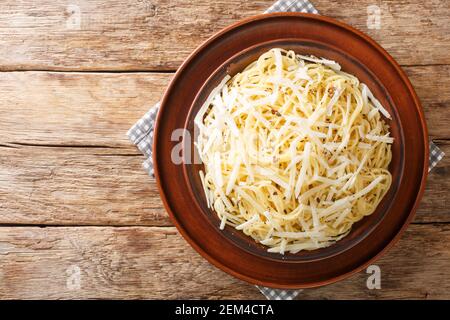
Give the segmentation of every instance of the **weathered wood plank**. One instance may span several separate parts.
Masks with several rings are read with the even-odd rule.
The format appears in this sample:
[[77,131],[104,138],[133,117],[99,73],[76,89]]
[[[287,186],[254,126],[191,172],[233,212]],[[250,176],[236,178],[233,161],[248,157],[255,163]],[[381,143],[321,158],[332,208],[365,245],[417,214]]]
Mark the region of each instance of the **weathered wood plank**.
[[[181,238],[173,227],[165,228],[106,228],[102,227],[42,228],[13,228],[3,227],[0,231],[0,298],[114,298],[218,298],[225,295],[241,298],[248,297],[261,298],[255,289],[215,269],[193,251]],[[80,289],[77,290],[74,273],[80,270]]]
[[16,142],[38,144],[76,145],[78,146],[93,145],[120,147],[131,147],[126,135],[127,130],[152,106],[159,100],[172,74],[144,73],[105,73],[101,74],[91,73],[31,72],[7,72],[0,74],[0,111],[4,116],[0,117],[0,143]]
[[[156,228],[148,227],[113,228],[109,227],[50,227],[45,228],[25,227],[2,227],[0,234],[0,298],[40,298],[47,299],[64,298],[116,298],[121,299],[142,298],[262,299],[264,298],[255,287],[235,279],[213,267],[191,249],[173,227]],[[431,298],[450,299],[450,286],[446,272],[450,266],[450,252],[448,247],[441,244],[450,242],[450,225],[412,225],[398,244],[376,264],[381,267],[381,290],[368,290],[366,284],[368,275],[363,272],[339,283],[322,288],[305,290],[299,298],[308,299],[346,298],[350,299]]]
[[[172,70],[177,68],[190,52],[215,32],[243,18],[261,13],[273,4],[274,0],[241,1],[236,0],[198,1],[181,0],[175,1],[158,0],[112,1],[95,0],[53,1],[40,1],[38,7],[33,0],[21,1],[6,0],[0,3],[0,69],[5,70],[29,69],[50,70]],[[337,18],[366,32],[381,44],[402,64],[408,65],[427,64],[450,64],[450,35],[450,8],[446,0],[426,1],[417,0],[407,1],[346,0],[338,5],[329,0],[314,0],[314,4],[322,14]],[[368,7],[375,4],[379,5],[381,14],[381,29],[368,29]]]
[[156,183],[143,171],[142,164],[143,158],[136,150],[131,153],[117,149],[89,148],[63,148],[43,147],[39,148],[18,146],[18,148],[1,148],[0,165],[0,223],[7,224],[96,225],[172,225],[164,209],[157,190]]
[[450,138],[450,126],[447,124],[450,123],[450,82],[447,80],[450,73],[450,66],[429,66],[425,67],[421,67],[405,67],[404,70],[412,83],[418,96],[421,101],[427,122],[429,134],[433,139],[446,138]]
[[[155,181],[146,174],[141,166],[143,158],[137,151],[109,148],[63,148],[18,146],[13,144],[13,148],[0,147],[0,224],[77,225],[136,225],[167,226],[172,225],[159,197]],[[450,222],[450,200],[447,193],[450,188],[450,157],[445,157],[430,174],[425,194],[415,219],[416,222]],[[450,155],[450,143],[446,141],[438,141],[439,145],[446,153]]]
[[[0,119],[0,144],[15,142],[35,144],[79,145],[97,145],[130,148],[130,144],[125,134],[132,124],[138,119],[155,103],[160,99],[166,86],[173,74],[145,73],[75,73],[53,72],[0,72],[0,113],[9,115]],[[450,82],[446,80],[450,72],[450,66],[428,66],[424,67],[407,67],[406,71],[410,77],[423,104],[431,137],[436,138],[450,138]]]

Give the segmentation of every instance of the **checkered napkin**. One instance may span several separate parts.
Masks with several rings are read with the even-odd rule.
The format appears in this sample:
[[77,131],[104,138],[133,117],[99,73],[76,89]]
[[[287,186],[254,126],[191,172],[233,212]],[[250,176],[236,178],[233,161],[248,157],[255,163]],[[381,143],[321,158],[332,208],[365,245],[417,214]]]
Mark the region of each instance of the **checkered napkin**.
[[[159,108],[159,103],[158,103],[153,107],[129,130],[127,134],[132,143],[136,145],[141,152],[145,155],[146,159],[143,164],[144,169],[152,176],[154,175],[152,156],[153,134],[156,116]],[[279,12],[304,12],[318,14],[318,12],[308,0],[279,0],[264,13]],[[270,300],[293,300],[302,290],[286,290],[257,286],[257,287],[266,298]],[[430,142],[430,148],[429,171],[443,158],[444,154],[431,140]]]

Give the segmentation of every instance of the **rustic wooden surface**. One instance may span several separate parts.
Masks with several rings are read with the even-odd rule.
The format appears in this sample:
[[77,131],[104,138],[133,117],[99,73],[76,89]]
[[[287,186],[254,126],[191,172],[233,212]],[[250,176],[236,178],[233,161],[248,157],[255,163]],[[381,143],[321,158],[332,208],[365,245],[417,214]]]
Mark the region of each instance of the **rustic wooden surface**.
[[[171,224],[159,198],[154,181],[141,168],[143,157],[128,141],[125,134],[129,127],[158,100],[177,67],[192,50],[213,33],[242,18],[262,12],[272,4],[272,0],[242,1],[135,0],[12,1],[6,0],[0,3],[0,196],[0,298],[248,298],[263,299],[262,295],[252,286],[235,279],[211,266],[188,246]],[[389,51],[405,69],[423,103],[431,138],[450,156],[450,18],[450,6],[446,0],[374,1],[344,1],[338,5],[331,0],[313,0],[320,13],[343,20],[369,34]],[[318,289],[305,290],[299,297],[304,299],[361,298],[450,298],[450,282],[446,273],[450,266],[450,158],[446,157],[431,173],[424,198],[414,221],[401,241],[377,263],[382,269],[382,290],[369,290],[366,286],[367,274],[363,272],[339,283]],[[381,30],[367,29],[367,6],[374,4],[381,8]],[[81,13],[80,30],[71,25],[78,8]],[[79,273],[79,287],[71,285],[75,271]]]

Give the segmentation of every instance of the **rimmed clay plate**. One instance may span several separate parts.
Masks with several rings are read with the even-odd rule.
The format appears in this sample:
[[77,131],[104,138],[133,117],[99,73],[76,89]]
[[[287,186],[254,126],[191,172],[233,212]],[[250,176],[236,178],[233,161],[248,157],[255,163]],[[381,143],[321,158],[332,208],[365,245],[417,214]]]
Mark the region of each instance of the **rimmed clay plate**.
[[[420,103],[407,77],[395,61],[377,44],[367,36],[351,27],[330,18],[311,14],[289,13],[275,13],[256,16],[237,23],[216,34],[199,47],[182,65],[171,82],[162,101],[156,124],[153,149],[156,180],[165,206],[172,220],[185,239],[205,258],[220,269],[250,283],[279,288],[303,288],[319,286],[335,282],[361,270],[377,258],[398,239],[411,220],[424,190],[428,167],[428,137],[424,117]],[[375,212],[354,225],[349,235],[330,247],[318,250],[283,255],[267,253],[265,248],[231,227],[221,231],[217,217],[206,205],[198,174],[201,164],[195,164],[194,131],[193,118],[207,96],[226,74],[234,75],[265,51],[274,47],[292,49],[298,53],[315,55],[334,60],[341,64],[343,70],[355,75],[368,86],[393,117],[389,124],[395,141],[393,145],[393,159],[389,169],[393,176],[393,184]],[[185,162],[173,161],[181,147]],[[189,132],[182,144],[180,140],[181,132]]]

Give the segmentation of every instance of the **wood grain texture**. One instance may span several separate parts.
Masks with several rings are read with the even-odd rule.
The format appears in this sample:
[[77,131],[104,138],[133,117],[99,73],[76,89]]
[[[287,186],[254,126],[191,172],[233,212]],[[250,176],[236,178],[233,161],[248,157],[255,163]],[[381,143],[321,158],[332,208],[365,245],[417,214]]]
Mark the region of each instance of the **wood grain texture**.
[[[237,280],[213,267],[191,249],[173,228],[137,227],[116,228],[106,227],[77,227],[73,228],[55,227],[40,228],[32,227],[2,227],[0,234],[0,253],[1,275],[0,298],[43,298],[47,299],[62,298],[114,298],[123,299],[148,298],[177,299],[188,298],[211,299],[263,299],[262,295],[253,286]],[[363,272],[341,282],[322,288],[305,290],[299,296],[303,299],[371,299],[410,298],[417,299],[450,298],[450,283],[443,280],[450,265],[450,252],[448,247],[441,244],[450,242],[450,225],[412,225],[401,241],[377,263],[381,269],[381,290],[368,290],[366,284],[368,275]],[[80,275],[79,290],[74,275],[78,270]]]
[[450,74],[450,65],[432,66],[404,67],[404,70],[409,78],[422,104],[424,111],[430,137],[434,139],[450,138],[450,110],[450,83],[447,76]]
[[[132,124],[160,99],[168,83],[173,75],[156,73],[110,73],[22,72],[0,72],[0,113],[9,115],[6,117],[0,117],[0,144],[15,143],[87,146],[100,146],[132,148],[125,134]],[[421,66],[405,68],[422,102],[427,120],[430,134],[433,139],[450,138],[450,83],[447,78],[450,73],[450,66]]]
[[[217,31],[246,17],[261,13],[273,4],[274,0],[240,1],[236,0],[196,1],[139,0],[125,1],[82,0],[64,1],[42,0],[38,6],[32,0],[22,1],[5,0],[0,3],[0,69],[5,70],[175,70],[192,50]],[[337,4],[328,0],[317,0],[313,3],[322,14],[339,19],[369,34],[385,48],[403,65],[431,64],[450,64],[450,25],[448,21],[450,10],[447,0],[424,1],[420,0],[398,1],[347,0]],[[381,29],[368,29],[368,9],[372,5],[378,5],[381,11]]]
[[1,148],[0,167],[0,199],[6,199],[0,203],[0,223],[7,224],[70,225],[171,225],[157,190],[155,181],[146,174],[142,167],[143,156],[135,150],[131,151],[111,148],[63,148],[18,146],[7,148]]
[[93,146],[123,147],[135,150],[126,137],[126,132],[145,112],[159,100],[173,74],[141,73],[72,73],[50,72],[0,72],[0,112],[9,116],[0,118],[0,143],[4,144],[13,142],[50,145]]
[[[172,226],[159,196],[155,181],[144,172],[141,165],[143,158],[136,150],[132,151],[112,148],[84,148],[38,147],[12,145],[8,147],[0,147],[0,199],[5,199],[0,202],[0,224],[74,225],[133,225]],[[415,218],[414,222],[450,222],[450,200],[447,193],[450,188],[450,157],[445,157],[430,174],[425,194]],[[446,154],[450,154],[450,141],[436,141]]]

